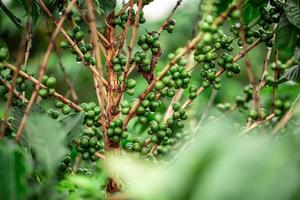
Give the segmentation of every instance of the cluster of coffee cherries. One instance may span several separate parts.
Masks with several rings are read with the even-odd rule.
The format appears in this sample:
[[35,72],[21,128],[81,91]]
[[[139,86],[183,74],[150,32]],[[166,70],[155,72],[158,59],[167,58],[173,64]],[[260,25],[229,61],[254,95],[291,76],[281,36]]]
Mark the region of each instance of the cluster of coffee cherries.
[[[22,93],[22,92],[27,91],[25,90],[29,87],[28,86],[26,82],[26,79],[20,76],[18,76],[16,80],[16,90]],[[21,66],[20,69],[22,71],[26,73],[31,76],[35,75],[34,74],[32,71],[28,70],[27,69],[25,66]]]
[[[7,68],[6,67],[3,63],[0,63],[0,78],[4,80],[3,84],[1,80],[0,82],[0,86],[5,86],[4,82],[7,81],[8,82],[12,81],[14,71],[11,70]],[[16,81],[16,85],[15,89],[19,92],[22,93],[27,89],[28,85],[23,77],[17,77]],[[0,99],[2,99],[7,100],[9,96],[10,90],[6,87],[0,89]],[[14,96],[13,96],[11,101],[12,105],[13,106],[17,106],[23,103],[24,102],[20,99]],[[24,70],[26,71],[26,67],[22,66],[20,68],[21,71]],[[32,75],[34,74],[31,72],[28,72],[29,75],[29,73]],[[11,82],[10,84],[12,84]]]
[[254,109],[250,109],[248,114],[248,118],[249,116],[252,120],[256,120],[258,119],[263,120],[267,117],[267,113],[268,114],[266,109],[264,108],[259,108],[259,110]]
[[224,103],[219,103],[216,105],[218,109],[222,112],[224,112],[229,111],[232,106],[230,106],[232,105],[228,102]]
[[145,144],[145,140],[141,139],[143,138],[135,137],[132,141],[128,141],[125,145],[125,147],[124,147],[126,151],[131,152],[138,152],[142,154],[140,155],[146,155],[151,151],[151,147],[150,146],[146,146]]
[[97,103],[91,102],[89,103],[82,103],[81,106],[83,110],[85,113],[85,117],[84,122],[87,127],[91,127],[95,126],[96,127],[100,127],[100,121],[99,123],[101,110],[100,107],[95,104]]
[[5,60],[9,57],[9,51],[7,47],[0,47],[0,62],[1,62]]
[[180,129],[184,127],[184,121],[188,119],[188,116],[185,110],[186,109],[181,108],[181,107],[180,103],[177,102],[172,105],[173,112],[174,110],[172,117],[167,120],[168,125],[171,127],[175,125],[176,128],[180,128]]
[[143,52],[137,51],[134,56],[134,60],[137,64],[138,65],[140,70],[144,72],[149,73],[151,70],[151,65],[150,67],[151,61],[147,56],[146,52]]
[[152,53],[155,53],[159,51],[159,49],[161,46],[159,39],[159,34],[155,33],[154,34],[142,35],[138,38],[138,45],[145,51],[149,51],[147,50],[151,49]]
[[[73,21],[78,24],[74,26],[73,29],[67,31],[68,36],[76,43],[81,52],[82,52],[84,61],[93,65],[97,64],[95,58],[91,55],[90,51],[92,50],[92,44],[90,43],[85,44],[84,41],[84,32],[79,25],[82,21],[81,17],[80,16],[76,16]],[[78,56],[76,58],[77,62],[82,62],[82,60],[80,56],[77,53],[75,49],[71,48],[70,44],[68,43],[69,42],[64,40],[60,42],[60,47],[63,49],[71,49],[71,53]]]
[[113,68],[115,72],[119,72],[124,71],[126,64],[126,57],[125,57],[121,54],[120,54],[112,60]]
[[[72,159],[70,155],[66,155],[63,160],[60,164],[57,171],[57,177],[60,179],[64,178],[65,173],[66,174],[75,173],[75,171],[73,170],[71,165]],[[78,168],[76,171],[77,174],[87,175],[91,175],[91,172],[86,168]]]
[[165,30],[167,30],[168,33],[173,33],[176,23],[176,20],[172,18],[168,20],[166,24],[167,25],[162,28]]
[[181,88],[185,89],[189,87],[191,77],[192,77],[191,73],[188,72],[185,67],[186,63],[186,60],[182,58],[177,64],[173,65],[167,73],[162,79],[161,81],[157,81],[155,88],[158,91],[160,91],[162,96],[173,97],[175,94],[176,89],[180,89]]
[[274,103],[274,108],[275,106],[274,113],[277,116],[281,116],[290,109],[291,105],[291,102],[288,100],[276,99]]
[[148,134],[151,135],[151,142],[155,144],[159,144],[163,141],[168,141],[169,137],[170,137],[174,134],[173,133],[172,129],[168,127],[168,124],[161,121],[154,120],[152,121],[151,121],[149,125],[150,125],[150,130],[147,131]]
[[45,99],[46,98],[49,96],[53,95],[55,92],[55,87],[54,89],[56,82],[56,78],[51,76],[49,77],[46,75],[44,75],[42,79],[42,83],[46,86],[48,87],[44,88],[41,88],[39,91],[39,96]]
[[169,141],[162,141],[162,142],[158,147],[156,151],[152,153],[158,158],[164,158],[167,154],[171,154],[175,152],[176,152],[176,148],[180,147],[180,145],[176,145],[183,142],[187,140],[185,139],[188,139],[188,135],[185,133],[179,132],[177,132],[173,134],[174,135],[167,140]]
[[154,116],[153,116],[156,111],[160,108],[161,104],[162,104],[160,100],[156,99],[156,93],[154,92],[150,92],[147,97],[147,98],[143,100],[141,104],[138,108],[136,112],[137,116],[138,116],[138,120],[141,124],[145,124],[153,119]]
[[97,132],[95,129],[91,128],[86,128],[88,129],[85,129],[83,134],[80,138],[79,143],[76,147],[77,152],[81,154],[81,158],[84,160],[98,161],[98,157],[94,154],[97,152],[103,152],[103,144],[98,141],[98,139],[99,133],[97,136]]
[[[279,74],[281,74],[285,71],[284,70],[288,68],[288,65],[284,65],[279,59],[277,62],[277,66],[275,62],[274,61],[271,65],[271,70],[276,71],[274,70],[278,70]],[[272,76],[268,74],[266,74],[264,78],[266,82],[267,87],[268,86],[273,85],[273,84],[275,80],[274,81],[274,76]]]
[[234,59],[232,55],[225,53],[224,52],[221,56],[220,61],[219,59],[218,64],[222,67],[228,71],[226,71],[226,75],[228,78],[232,78],[234,74],[239,74],[240,72],[240,67],[237,63],[233,63],[234,61]]
[[59,115],[59,112],[53,109],[49,109],[47,112],[48,115],[53,119],[58,119]]
[[[130,10],[128,10],[128,12],[123,13],[119,16],[115,16],[114,20],[113,21],[113,25],[115,26],[119,26],[124,29],[125,29],[127,21],[128,21],[128,17],[129,17]],[[142,10],[140,13],[139,23],[142,24],[144,24],[146,21],[146,17],[145,19],[144,14]],[[134,21],[136,14],[133,9],[131,17],[131,23],[134,23]]]
[[126,93],[130,95],[134,95],[135,93],[135,89],[134,89],[136,85],[136,81],[133,79],[128,79],[126,82]]
[[251,84],[247,85],[243,88],[243,91],[245,95],[244,97],[240,96],[237,96],[235,102],[236,100],[236,105],[238,106],[240,111],[243,112],[247,110],[248,110],[248,108],[247,103],[252,99],[253,95],[253,85]]
[[[66,115],[70,114],[71,110],[70,106],[59,100],[55,100],[54,105],[57,109],[61,109],[62,114]],[[57,113],[56,115],[56,112],[50,111],[48,111],[51,117],[55,119],[56,118],[59,116],[56,117]]]
[[[254,39],[256,39],[260,38],[261,34],[259,31],[255,30],[247,25],[241,26],[241,24],[239,23],[237,23],[233,25],[232,24],[229,30],[235,37],[239,37],[240,35],[241,30],[245,31],[245,43],[249,45],[253,43]],[[240,47],[243,46],[243,42],[242,39],[239,39],[238,42],[238,44]]]
[[270,0],[270,6],[268,7],[261,7],[260,10],[260,18],[258,23],[264,30],[268,30],[270,29],[272,24],[274,23],[278,23],[283,13],[283,8],[284,2],[283,2],[280,0]]
[[123,115],[127,115],[130,111],[131,107],[130,103],[126,100],[123,100],[121,103],[121,112]]
[[71,163],[72,160],[70,155],[66,155],[68,156],[65,156],[63,160],[60,164],[58,168],[57,175],[59,178],[63,178],[64,174],[66,173],[70,173],[72,172]]
[[128,133],[122,129],[123,122],[124,121],[120,118],[111,122],[109,128],[107,130],[107,135],[110,139],[111,137],[112,142],[117,143],[119,143],[121,139],[126,139],[128,137]]

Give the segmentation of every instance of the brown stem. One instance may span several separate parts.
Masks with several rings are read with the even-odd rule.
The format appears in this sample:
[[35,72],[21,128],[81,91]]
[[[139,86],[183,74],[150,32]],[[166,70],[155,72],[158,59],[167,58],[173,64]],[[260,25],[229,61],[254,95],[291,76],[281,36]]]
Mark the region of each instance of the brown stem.
[[[103,47],[102,44],[103,43],[104,46],[106,47],[110,45],[109,41],[98,31],[97,30],[97,35],[101,42],[102,42],[101,44],[100,46],[103,52],[105,55],[105,48],[102,48]],[[76,6],[75,6],[80,15],[85,22],[87,22],[87,19],[86,18],[79,7],[78,6],[77,4]]]
[[[141,0],[139,0],[138,5],[138,9],[135,18],[133,26],[133,28],[131,36],[130,43],[128,49],[128,54],[125,66],[123,78],[122,84],[121,87],[123,91],[125,88],[125,82],[127,78],[129,69],[129,66],[133,50],[134,45],[135,43],[136,35],[138,28],[139,21],[140,19],[140,15],[143,5],[143,1]],[[122,99],[123,93],[121,93],[118,98],[117,103]],[[128,23],[129,24],[132,13],[131,11],[129,14],[129,19],[127,22],[126,27]],[[132,2],[131,6],[133,6],[134,1],[132,0]],[[126,28],[125,31],[126,33]],[[129,28],[128,26],[127,28]],[[132,7],[131,8],[132,10]]]
[[101,77],[98,82],[99,86],[99,90],[97,89],[96,88],[96,92],[98,99],[100,99],[101,114],[100,119],[102,126],[102,132],[105,148],[108,149],[107,141],[106,128],[107,126],[105,118],[106,118],[105,103],[106,99],[105,101],[104,85],[102,79],[103,75],[102,74],[102,70],[103,66],[102,65],[101,54],[97,39],[97,32],[95,19],[95,15],[94,15],[92,2],[91,0],[87,0],[86,3],[88,10],[89,24],[91,32],[91,37],[94,49],[96,60],[96,64],[99,76]]
[[[133,10],[134,0],[130,0],[129,2],[130,4],[130,8],[129,13],[125,27],[125,29],[122,33],[120,39],[120,47],[119,51],[123,51],[127,35],[127,34],[129,30],[129,28],[132,23],[132,18]],[[135,21],[134,24],[135,26]],[[133,36],[133,33],[132,34]],[[130,50],[130,47],[129,48]]]

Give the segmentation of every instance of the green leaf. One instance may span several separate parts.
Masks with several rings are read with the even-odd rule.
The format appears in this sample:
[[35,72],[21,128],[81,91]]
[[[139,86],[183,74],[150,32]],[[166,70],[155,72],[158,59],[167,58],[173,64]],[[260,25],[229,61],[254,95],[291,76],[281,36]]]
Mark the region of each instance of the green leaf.
[[105,162],[108,164],[109,170],[113,170],[126,184],[126,188],[133,199],[146,200],[198,199],[213,200],[232,199],[261,200],[270,199],[274,200],[289,199],[298,193],[300,173],[298,159],[294,157],[293,152],[298,148],[297,145],[291,145],[289,140],[279,141],[274,142],[269,137],[262,134],[256,135],[248,135],[248,137],[242,137],[237,133],[237,129],[230,127],[231,122],[226,120],[215,123],[202,128],[200,134],[194,133],[190,133],[199,136],[194,138],[185,146],[184,151],[176,150],[177,160],[173,160],[169,165],[160,167],[150,163],[140,161],[140,163],[127,158],[114,158],[108,157]]
[[116,5],[116,0],[96,0],[96,1],[98,8],[98,12],[99,10],[102,14],[107,15],[109,14],[115,9]]
[[40,7],[38,1],[39,0],[33,0],[32,7],[31,16],[33,20],[33,22],[35,25],[40,15]]
[[32,19],[33,23],[33,24],[37,24],[36,23],[40,15],[40,6],[38,0],[16,0],[21,4],[22,4],[26,12],[27,12],[26,15],[30,15]]
[[6,7],[2,1],[0,1],[0,7],[2,10],[11,20],[16,26],[19,30],[20,31],[24,30],[23,29],[22,21],[17,17]]
[[284,73],[282,77],[279,81],[282,79],[286,81],[291,81],[295,82],[299,84],[300,82],[300,67],[299,65],[295,65],[295,66],[289,69]]
[[31,163],[24,151],[21,150],[16,144],[11,142],[7,140],[2,140],[0,143],[0,183],[0,199],[11,200],[20,200],[27,199],[28,190],[28,186],[26,181],[31,171]]
[[262,6],[262,5],[267,3],[269,1],[267,0],[248,0],[247,2],[252,5],[255,6]]
[[[13,119],[11,123],[12,123],[12,130],[15,132],[17,132],[18,128],[26,109],[27,103],[25,103],[20,105],[12,107],[12,113]],[[42,109],[38,104],[33,104],[32,108],[31,109],[31,113],[45,113]]]
[[242,12],[244,23],[249,24],[250,22],[258,17],[260,13],[258,8],[255,6],[249,3],[247,3],[243,5],[242,10],[244,12]]
[[52,119],[45,114],[32,113],[28,118],[25,126],[25,130],[26,138],[29,144],[34,150],[37,156],[37,157],[41,164],[41,169],[49,175],[53,175],[59,163],[66,154],[67,150],[66,145],[66,133],[60,123]]
[[65,132],[68,134],[67,137],[67,142],[70,142],[75,138],[80,135],[83,131],[83,126],[84,118],[85,114],[82,112],[80,113],[74,113],[65,117],[64,119],[63,117],[60,121],[63,127]]
[[[285,16],[283,16],[280,21],[279,24],[276,34],[275,43],[276,48],[278,48],[280,52],[285,52],[283,53],[290,55],[288,56],[292,56],[294,52],[294,50],[297,44],[299,31],[296,27],[289,23],[289,22]],[[288,40],[287,38],[288,36]]]
[[295,51],[294,49],[294,53],[295,61],[298,63],[300,63],[300,46],[296,46]]
[[228,7],[233,1],[234,0],[224,0],[220,1],[220,2],[217,7],[217,13],[220,14],[225,11]]
[[290,23],[294,25],[295,26],[300,29],[300,0],[287,0],[284,7],[283,6],[285,14]]

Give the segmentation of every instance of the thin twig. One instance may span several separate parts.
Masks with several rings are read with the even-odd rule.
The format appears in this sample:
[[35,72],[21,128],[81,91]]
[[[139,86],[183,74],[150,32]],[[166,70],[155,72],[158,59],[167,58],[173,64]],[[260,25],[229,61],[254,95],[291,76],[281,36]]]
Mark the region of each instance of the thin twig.
[[[15,96],[20,99],[24,102],[27,102],[28,101],[24,95],[19,92],[15,89],[13,91],[14,96]],[[12,87],[8,81],[0,77],[0,81],[10,90],[12,90]]]
[[294,111],[295,106],[300,99],[300,94],[298,94],[298,95],[294,101],[290,109],[289,110],[281,119],[277,124],[273,130],[272,133],[275,134],[287,124],[294,114],[295,113],[299,112],[299,109],[295,111],[295,109]]
[[26,35],[23,37],[22,37],[19,48],[20,49],[18,53],[16,66],[16,70],[13,75],[12,80],[11,88],[8,94],[8,96],[5,107],[4,118],[4,122],[2,127],[0,131],[0,138],[4,137],[5,136],[6,126],[6,122],[8,118],[9,112],[11,105],[13,97],[13,92],[15,89],[17,77],[20,70],[20,65],[21,65],[23,61],[24,53],[26,46],[26,36],[29,27],[27,26],[24,34]]
[[55,43],[54,46],[54,50],[56,54],[59,66],[64,75],[65,82],[67,83],[69,90],[73,100],[74,100],[75,103],[78,103],[79,101],[79,99],[73,83],[69,77],[63,64],[61,58],[61,56],[57,49]]
[[161,26],[158,32],[159,35],[164,29],[165,29],[169,22],[169,21],[175,13],[178,7],[181,5],[182,1],[183,0],[177,0],[177,2],[175,6],[172,10],[171,12],[165,20]]
[[[127,78],[129,67],[130,62],[132,54],[135,41],[136,37],[137,29],[138,31],[138,26],[140,18],[140,14],[143,6],[143,1],[141,0],[139,0],[138,5],[138,9],[135,18],[133,26],[133,28],[131,36],[130,43],[128,49],[128,53],[126,62],[124,72],[123,79],[121,87],[123,90],[125,87],[125,82]],[[121,93],[117,101],[118,104],[123,95],[123,93]],[[127,22],[126,27],[128,23],[129,24],[130,19],[132,14],[132,12],[130,12],[129,20]],[[131,4],[132,7],[134,2],[134,1],[132,1]],[[127,28],[129,28],[128,26]]]
[[[41,82],[47,67],[49,57],[50,57],[52,49],[53,49],[53,45],[55,41],[55,39],[59,32],[60,28],[63,24],[66,18],[66,16],[69,12],[73,6],[76,1],[77,0],[72,0],[67,7],[64,14],[61,18],[56,27],[51,37],[51,39],[48,45],[47,50],[44,56],[43,61],[43,62],[39,71],[38,82],[39,83],[35,85],[34,91],[33,91],[30,99],[27,105],[23,116],[17,131],[15,141],[18,142],[21,135],[23,131],[27,118],[27,117],[29,114],[32,106],[38,94],[38,92],[41,86],[40,85]],[[44,1],[40,0],[41,5],[43,2]]]
[[[72,108],[76,110],[77,111],[81,111],[82,109],[77,104],[66,98],[62,95],[56,92],[53,94],[53,98],[54,97],[68,105]],[[20,70],[19,73],[19,75],[30,81],[36,85],[39,84],[38,80],[24,72]],[[16,67],[8,63],[3,63],[4,65],[5,66],[14,71],[18,70],[16,68]],[[43,88],[47,88],[44,84],[40,83],[40,87]]]
[[[237,55],[233,58],[233,63],[237,62],[239,60],[244,57],[247,53],[253,49],[261,43],[261,39],[259,39],[255,41],[252,45],[248,46],[248,48],[242,51]],[[187,101],[186,100],[182,106],[182,108],[186,108],[193,100],[189,99]],[[216,73],[216,77],[217,77],[224,73],[226,71],[223,68],[221,69]],[[204,91],[204,87],[201,86],[197,91],[196,94],[197,96],[203,92]]]
[[[60,27],[59,30],[67,41],[68,41],[71,47],[72,48],[74,49],[80,58],[84,63],[97,78],[98,79],[100,79],[100,77],[97,71],[92,64],[86,61],[85,62],[84,56],[79,48],[75,42],[69,37],[67,33],[63,28],[64,27]],[[56,26],[56,27],[58,26],[58,22],[57,21],[47,7],[44,3],[44,2],[40,0],[40,3],[42,8],[49,17],[51,20]],[[103,84],[107,86],[107,82],[104,78],[103,80]]]
[[245,134],[256,128],[257,126],[271,120],[275,117],[275,114],[274,113],[270,114],[270,115],[266,117],[266,119],[259,121],[257,121],[250,125],[250,127],[249,127],[241,134]]
[[[109,41],[98,31],[97,30],[97,35],[101,42],[102,40],[103,44],[105,47],[106,47],[110,45]],[[77,6],[79,5],[75,5],[76,8],[82,18],[86,23],[87,21],[87,19],[86,18],[79,7]],[[100,44],[102,51],[106,49],[101,47],[104,47],[101,45]]]
[[[150,84],[146,89],[139,97],[138,99],[132,107],[129,113],[124,120],[123,127],[121,128],[125,129],[129,121],[134,115],[134,114],[140,105],[147,95],[151,92],[155,85],[157,81],[161,80],[173,65],[174,65],[179,61],[181,57],[186,55],[191,52],[202,38],[203,37],[203,33],[202,32],[198,35],[182,49],[182,51],[175,56],[164,68],[161,72]],[[223,13],[215,20],[214,25],[219,26],[224,21],[231,12],[235,9],[236,5],[232,5]],[[243,54],[239,54],[238,57],[243,57],[246,53],[245,51]]]
[[93,10],[93,5],[91,0],[87,0],[86,3],[88,11],[89,25],[91,32],[91,37],[94,49],[96,60],[96,65],[98,72],[99,76],[101,77],[98,82],[99,86],[99,90],[96,89],[97,96],[100,101],[101,112],[100,121],[102,125],[102,132],[105,148],[108,149],[108,139],[106,133],[106,122],[105,117],[106,119],[105,102],[106,100],[104,90],[104,85],[102,79],[102,67],[103,69],[101,58],[101,54],[97,39],[97,32],[95,20],[95,16]]
[[[278,58],[279,54],[278,49],[275,49],[275,62],[274,77],[274,81],[276,82],[279,76],[278,62]],[[275,101],[277,97],[277,87],[274,83],[272,90],[272,112],[274,112],[275,106]]]

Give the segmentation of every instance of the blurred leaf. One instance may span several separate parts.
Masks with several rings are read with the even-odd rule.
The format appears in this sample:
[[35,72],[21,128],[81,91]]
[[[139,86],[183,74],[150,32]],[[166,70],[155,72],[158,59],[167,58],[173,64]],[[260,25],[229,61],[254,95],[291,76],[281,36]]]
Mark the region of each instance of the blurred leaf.
[[11,200],[21,200],[26,199],[28,192],[28,187],[26,182],[31,170],[31,164],[29,160],[24,151],[21,150],[16,144],[11,142],[7,140],[2,140],[0,143],[0,183],[0,199]]
[[300,67],[299,65],[295,65],[295,66],[287,70],[282,77],[282,79],[285,79],[287,81],[293,81],[299,84],[300,82]]
[[262,136],[253,136],[242,137],[237,133],[237,129],[233,129],[230,121],[219,122],[215,124],[210,124],[205,128],[201,129],[201,134],[188,144],[186,150],[179,154],[178,159],[166,166],[160,165],[158,166],[140,161],[139,162],[124,158],[123,159],[113,158],[108,159],[108,167],[121,176],[122,179],[126,180],[128,190],[134,198],[141,200],[148,200],[152,199],[165,200],[179,199],[194,200],[202,199],[209,200],[241,199],[246,200],[261,200],[270,199],[274,200],[291,199],[298,194],[300,173],[299,172],[299,157],[294,157],[293,153],[297,148],[298,144],[292,145],[286,141],[280,141],[274,142],[269,138]]
[[59,183],[58,188],[61,191],[69,192],[67,198],[65,198],[69,200],[86,199],[105,199],[106,195],[104,190],[103,189],[103,188],[105,184],[105,175],[104,177],[102,173],[98,174],[98,173],[92,176],[88,176],[76,175],[69,176],[63,181]]
[[290,23],[294,25],[295,26],[300,29],[300,0],[287,0],[284,7],[285,14]]
[[41,164],[41,168],[49,175],[53,175],[59,163],[65,155],[67,151],[65,144],[66,140],[66,133],[59,123],[59,122],[55,121],[46,115],[36,114],[38,113],[32,113],[28,118],[25,126],[25,130],[26,138],[28,141],[29,145],[33,148],[35,153],[36,153],[37,157]]
[[237,1],[235,0],[224,0],[220,1],[220,2],[217,7],[217,13],[219,14],[225,11],[228,7],[233,1]]
[[65,132],[68,134],[67,137],[67,142],[70,142],[75,138],[80,135],[83,131],[83,126],[84,118],[85,114],[82,112],[78,113],[74,113],[67,116],[61,119],[60,121],[63,127]]
[[[289,56],[292,56],[293,55],[295,46],[296,46],[298,39],[299,30],[296,28],[291,24],[289,22],[285,16],[283,16],[280,21],[279,24],[276,34],[275,43],[276,48],[280,49],[279,50],[279,51],[284,52],[291,55]],[[287,37],[288,35],[289,39],[287,40],[286,36]]]
[[295,61],[299,63],[300,61],[300,46],[296,46],[296,47],[294,51]]
[[102,14],[107,15],[109,14],[115,9],[116,5],[116,0],[96,0],[96,1],[98,8],[98,12],[99,10]]
[[36,23],[40,15],[40,8],[38,0],[16,0],[21,4],[22,4],[27,13],[27,15],[31,15],[33,22],[33,24],[37,24]]
[[[24,104],[16,106],[15,105],[12,109],[12,113],[13,119],[11,123],[13,132],[17,133],[19,125],[22,119],[26,109],[27,103],[24,103]],[[26,135],[27,134],[22,134],[20,139],[19,142],[23,147],[25,147],[30,150],[30,146],[26,137]],[[38,104],[33,104],[32,108],[31,109],[31,113],[45,113],[42,109]],[[26,131],[26,130],[23,130],[23,133]]]
[[267,0],[247,0],[247,2],[245,2],[255,6],[260,6],[267,3],[269,1]]
[[69,180],[65,180],[65,179],[61,181],[60,181],[57,186],[57,189],[61,192],[68,191],[66,192],[73,191],[77,188],[76,187],[75,184]]
[[6,7],[2,1],[0,1],[0,7],[5,14],[9,17],[14,24],[15,24],[19,31],[22,31],[23,29],[22,21],[17,17]]
[[40,7],[38,1],[39,0],[33,0],[32,6],[32,10],[31,14],[33,21],[33,22],[35,25],[40,15]]

